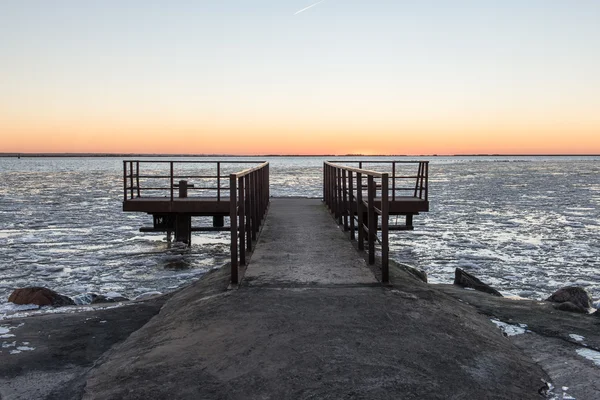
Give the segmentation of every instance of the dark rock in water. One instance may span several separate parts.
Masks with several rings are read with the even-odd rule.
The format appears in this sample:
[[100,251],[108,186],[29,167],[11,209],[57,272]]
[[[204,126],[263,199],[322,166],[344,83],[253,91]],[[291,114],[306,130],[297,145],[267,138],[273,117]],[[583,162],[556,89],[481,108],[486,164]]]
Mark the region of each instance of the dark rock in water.
[[92,294],[92,299],[91,304],[108,303],[112,303],[124,301],[129,301],[129,299],[121,296],[115,297],[109,297],[102,295]]
[[470,274],[459,268],[456,268],[455,273],[455,277],[454,284],[459,286],[471,288],[476,290],[488,293],[496,296],[503,297],[502,294],[490,286],[484,283],[474,276]]
[[14,290],[13,292],[9,297],[8,301],[13,303],[22,305],[25,304],[33,304],[41,306],[45,306],[49,305],[57,307],[62,306],[75,305],[75,302],[71,298],[59,294],[53,290],[41,287],[27,287]]
[[[590,294],[583,288],[579,287],[569,286],[558,290],[552,295],[545,300],[548,301],[558,303],[564,303],[569,302],[578,308],[584,310],[576,312],[587,312],[588,309],[592,307],[592,300]],[[570,306],[564,306],[567,308]]]
[[558,303],[553,306],[555,309],[563,311],[582,313],[587,313],[587,309],[586,309],[575,304],[569,301],[566,302]]

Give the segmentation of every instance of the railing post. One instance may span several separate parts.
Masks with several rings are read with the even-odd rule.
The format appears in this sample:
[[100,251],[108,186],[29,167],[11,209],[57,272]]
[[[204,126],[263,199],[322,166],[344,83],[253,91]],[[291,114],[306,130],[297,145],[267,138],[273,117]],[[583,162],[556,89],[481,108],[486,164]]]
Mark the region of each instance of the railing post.
[[124,160],[123,163],[123,177],[124,201],[127,201],[127,161]]
[[133,199],[134,197],[133,190],[134,192],[134,180],[133,165],[133,161],[130,161],[129,165],[130,175],[130,198]]
[[389,229],[388,225],[389,211],[389,195],[388,191],[389,187],[389,177],[387,173],[382,174],[381,216],[381,226],[382,238],[381,243],[382,253],[381,257],[382,261],[382,283],[389,283]]
[[368,261],[371,265],[375,263],[375,245],[377,229],[377,222],[375,210],[375,196],[376,188],[373,175],[368,174],[368,179],[368,245]]
[[140,176],[139,170],[140,162],[138,161],[136,161],[136,177],[137,195],[138,199],[140,196],[140,185],[139,174]]
[[327,165],[325,162],[323,165],[323,198],[326,204],[327,204]]
[[170,161],[170,200],[173,201],[174,197],[174,165],[173,161]]
[[330,174],[331,168],[332,167],[327,164],[324,165],[325,187],[325,194],[324,198],[327,206],[331,213],[331,191]]
[[239,225],[239,241],[240,265],[246,265],[245,254],[245,200],[244,181],[244,177],[240,177],[238,180],[238,193],[239,203],[238,207]]
[[425,198],[424,200],[428,201],[428,167],[429,163],[427,161],[425,162],[424,163],[424,171],[425,169],[424,176],[424,182],[422,186],[423,187],[424,187],[425,194]]
[[336,218],[338,222],[338,224],[342,225],[342,211],[343,207],[342,184],[342,171],[340,168],[336,168],[337,172],[337,191],[336,189],[337,195],[337,202],[336,207],[337,211]]
[[235,174],[230,174],[230,222],[231,244],[231,284],[238,284],[238,260],[237,237],[238,233],[237,220],[237,206],[236,202],[237,180]]
[[365,232],[364,219],[363,189],[362,182],[362,174],[357,172],[357,198],[356,202],[357,206],[358,226],[359,226],[358,233],[358,246],[359,250],[364,250],[364,236]]
[[217,162],[217,201],[220,201],[221,183],[221,173],[220,162]]
[[348,187],[349,197],[348,206],[350,233],[350,237],[353,241],[356,237],[355,232],[354,206],[355,202],[353,178],[353,172],[348,170],[348,179],[349,177],[348,183],[349,183]]
[[347,172],[344,168],[342,171],[342,200],[343,208],[342,206],[343,214],[343,227],[346,232],[349,229],[348,220],[348,207],[347,184],[346,180],[347,176]]
[[392,200],[395,201],[395,196],[396,192],[395,188],[396,180],[396,162],[394,161],[392,161]]
[[413,197],[418,197],[420,198],[420,194],[417,196],[419,192],[419,188],[422,188],[422,181],[423,167],[423,163],[419,161],[417,177],[415,184],[415,187]]
[[[249,251],[253,250],[252,249],[252,237],[251,233],[252,225],[252,220],[249,212],[246,214],[246,245]],[[250,185],[249,178],[247,175],[244,179],[246,180],[245,191],[245,203],[249,211],[251,208],[250,203]]]

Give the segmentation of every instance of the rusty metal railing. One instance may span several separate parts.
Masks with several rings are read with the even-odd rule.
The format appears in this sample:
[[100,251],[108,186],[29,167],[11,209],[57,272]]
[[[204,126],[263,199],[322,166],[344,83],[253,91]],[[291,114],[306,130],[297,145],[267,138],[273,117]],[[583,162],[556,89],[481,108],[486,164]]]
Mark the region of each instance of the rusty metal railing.
[[262,222],[266,214],[269,202],[269,162],[264,162],[255,167],[247,169],[237,173],[232,173],[229,178],[230,198],[231,254],[231,284],[239,284],[239,265],[246,265],[246,252],[252,251],[253,243],[257,238]]
[[172,201],[178,197],[176,193],[179,189],[179,181],[186,181],[186,189],[192,192],[189,197],[214,197],[217,201],[221,201],[225,194],[229,194],[229,177],[228,170],[232,170],[241,164],[247,164],[252,165],[264,163],[263,161],[247,161],[243,160],[227,161],[202,161],[198,160],[186,161],[151,160],[124,160],[123,165],[123,191],[124,201],[141,197],[167,197]]
[[[389,283],[389,218],[390,202],[402,199],[411,198],[417,200],[428,201],[428,161],[330,161],[324,163],[323,196],[324,201],[338,222],[345,230],[350,232],[351,241],[357,239],[359,250],[365,250],[365,239],[367,243],[368,261],[371,265],[375,263],[375,243],[379,241],[381,248],[382,283]],[[390,169],[391,173],[387,171],[378,171],[362,168],[366,165],[375,165],[379,169]],[[378,218],[381,218],[381,239],[377,237],[378,225]],[[406,169],[418,166],[416,176]],[[341,164],[358,164],[358,168]]]
[[[343,224],[345,230],[349,230],[352,241],[355,239],[355,222],[354,215],[356,211],[358,226],[358,250],[365,250],[364,243],[366,238],[369,265],[375,264],[375,244],[378,240],[377,235],[378,225],[377,221],[379,215],[381,219],[381,246],[382,282],[389,283],[389,231],[388,227],[389,215],[389,174],[341,165],[330,162],[324,162],[324,201],[334,215],[339,224]],[[376,208],[377,189],[380,188],[380,206]],[[367,181],[365,186],[363,180],[366,176]],[[366,213],[367,220],[363,221]]]
[[[348,166],[358,166],[359,169],[365,169],[381,173],[386,171],[389,175],[390,200],[394,201],[398,198],[407,197],[419,198],[417,199],[428,201],[428,187],[429,161],[405,160],[393,160],[389,161],[377,160],[345,160],[341,161],[328,161],[331,163]],[[418,171],[415,176],[414,170]]]

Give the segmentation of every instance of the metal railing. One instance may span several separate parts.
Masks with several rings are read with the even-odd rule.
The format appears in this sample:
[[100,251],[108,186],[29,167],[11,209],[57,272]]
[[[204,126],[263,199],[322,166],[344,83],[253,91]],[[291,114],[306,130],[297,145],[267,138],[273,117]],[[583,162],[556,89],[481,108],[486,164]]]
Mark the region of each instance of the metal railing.
[[145,160],[124,160],[123,165],[123,191],[124,201],[142,197],[165,197],[173,201],[177,196],[179,180],[191,181],[195,183],[186,185],[188,191],[196,191],[191,193],[189,197],[214,197],[218,202],[222,200],[224,194],[228,197],[229,191],[229,171],[242,164],[262,164],[264,161],[246,161],[242,160],[230,161],[201,161],[197,160],[187,161]]
[[[347,166],[352,166],[357,165],[359,169],[365,169],[380,173],[387,172],[389,176],[390,199],[394,201],[399,197],[411,197],[423,200],[428,201],[428,187],[429,161],[405,160],[382,161],[380,160],[345,160],[341,161],[327,161],[330,163]],[[413,174],[416,168],[417,174]]]
[[239,265],[246,265],[246,252],[252,251],[253,243],[256,239],[269,205],[269,163],[265,162],[257,166],[237,173],[230,174],[229,182],[230,194],[231,256],[231,284],[239,284]]
[[[375,243],[379,242],[381,246],[381,256],[382,282],[389,283],[389,219],[390,201],[408,197],[428,201],[428,161],[342,161],[346,163],[358,163],[358,168],[343,165],[330,161],[324,163],[323,198],[326,204],[338,222],[346,231],[350,231],[351,240],[357,239],[359,250],[365,250],[365,239],[367,243],[368,261],[371,265],[375,264]],[[390,164],[392,173],[363,169],[363,164]],[[398,165],[406,166],[410,164],[418,164],[418,170],[417,175],[403,173],[397,174],[401,170]],[[397,185],[397,180],[404,181],[410,180],[410,186]],[[381,220],[381,240],[377,236],[379,216]],[[358,239],[355,232],[358,231]]]

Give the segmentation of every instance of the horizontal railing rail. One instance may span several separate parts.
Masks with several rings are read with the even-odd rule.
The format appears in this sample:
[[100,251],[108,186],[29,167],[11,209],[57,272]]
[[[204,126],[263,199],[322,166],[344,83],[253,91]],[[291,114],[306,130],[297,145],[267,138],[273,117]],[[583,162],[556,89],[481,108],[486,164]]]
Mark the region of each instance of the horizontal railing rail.
[[264,162],[252,160],[214,161],[195,160],[185,161],[153,160],[124,160],[123,165],[123,197],[125,201],[143,197],[166,197],[173,201],[180,196],[177,195],[180,181],[186,181],[186,189],[191,197],[213,197],[220,201],[229,194],[229,170],[233,170],[236,165],[245,164],[253,165],[258,164],[264,164]]

